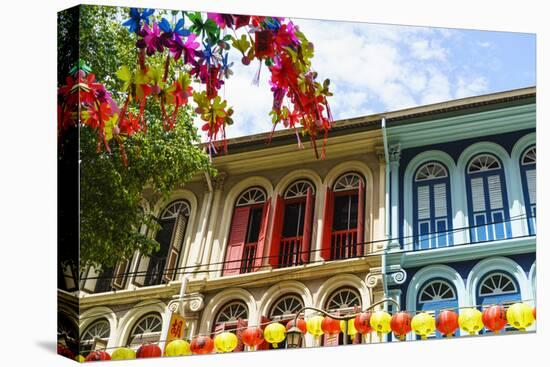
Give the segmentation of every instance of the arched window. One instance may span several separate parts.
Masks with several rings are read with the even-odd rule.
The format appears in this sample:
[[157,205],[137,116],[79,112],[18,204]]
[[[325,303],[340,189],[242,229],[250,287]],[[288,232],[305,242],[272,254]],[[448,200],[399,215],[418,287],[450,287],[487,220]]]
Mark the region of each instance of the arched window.
[[502,239],[511,237],[511,230],[504,173],[501,162],[494,156],[490,154],[480,154],[472,159],[467,167],[467,176],[466,180],[468,196],[468,205],[470,224],[470,230],[471,242],[478,242]]
[[414,239],[415,248],[422,249],[442,247],[452,245],[452,224],[449,175],[446,167],[437,162],[431,162],[423,165],[417,170],[413,184]]
[[144,316],[136,322],[130,333],[127,343],[130,348],[138,348],[142,344],[147,342],[150,343],[157,343],[160,341],[162,329],[162,318],[160,314],[156,313],[151,313]]
[[155,239],[160,245],[159,249],[150,256],[141,256],[138,265],[138,272],[134,281],[138,285],[156,285],[174,280],[177,273],[177,269],[183,248],[183,244],[190,211],[190,206],[188,202],[184,200],[179,200],[171,203],[163,210],[158,221],[160,228],[156,234]]
[[[440,279],[436,279],[426,282],[420,289],[417,299],[417,310],[426,312],[431,314],[436,318],[439,312],[445,309],[453,309],[457,313],[458,301],[456,291],[453,285],[446,280]],[[440,332],[436,332],[429,337],[441,337]]]
[[365,247],[363,243],[364,225],[365,180],[357,173],[351,172],[340,176],[335,182],[332,188],[327,188],[325,199],[324,217],[323,240],[321,255],[325,260],[332,260],[350,258],[363,256]]
[[525,151],[521,158],[520,167],[522,178],[522,182],[526,212],[529,228],[529,232],[532,236],[536,234],[536,147],[532,146]]
[[110,336],[110,325],[107,319],[102,319],[92,323],[82,334],[80,340],[81,346],[80,350],[80,354],[85,355],[91,351],[95,340],[99,339],[106,345]]
[[[361,297],[359,293],[356,289],[345,287],[333,292],[327,300],[324,308],[332,314],[341,316],[355,313],[360,311],[362,307]],[[335,335],[331,335],[325,334],[323,337],[322,344],[326,346],[343,345],[345,336],[348,344],[357,344],[361,342],[360,334],[356,335],[354,338],[342,332]]]
[[[503,272],[492,272],[484,277],[479,284],[476,295],[476,303],[480,310],[495,304],[503,305],[506,310],[511,304],[521,300],[521,295],[517,284],[513,277]],[[513,327],[508,326],[502,331],[513,330]],[[484,329],[483,334],[491,331]]]
[[231,275],[256,271],[262,264],[264,247],[265,243],[270,203],[264,190],[258,187],[253,187],[244,191],[236,200],[227,247],[223,271],[223,275]]
[[298,295],[293,294],[289,295],[286,295],[278,299],[273,305],[269,313],[269,319],[272,321],[282,322],[284,324],[289,321],[294,319],[295,315],[302,310],[304,306],[303,299]]
[[271,241],[271,246],[269,258],[270,264],[275,268],[279,268],[302,264],[310,262],[309,261],[315,190],[313,185],[308,180],[299,180],[290,184],[285,191],[283,196],[277,195]]
[[236,334],[238,340],[238,344],[234,351],[237,352],[244,350],[244,346],[241,340],[241,334],[248,325],[247,318],[248,320],[248,307],[243,301],[232,301],[222,307],[215,317],[212,331],[214,336],[225,331],[230,331]]
[[58,315],[57,329],[57,333],[58,339],[63,337],[72,342],[77,341],[78,337],[78,329],[75,322],[70,317],[63,313],[59,312]]

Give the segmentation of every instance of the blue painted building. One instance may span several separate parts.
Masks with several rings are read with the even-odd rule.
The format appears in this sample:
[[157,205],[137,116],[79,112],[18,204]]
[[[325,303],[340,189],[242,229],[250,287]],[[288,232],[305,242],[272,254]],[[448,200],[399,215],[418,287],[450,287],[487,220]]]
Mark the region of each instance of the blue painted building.
[[440,309],[501,304],[522,300],[534,305],[536,284],[536,142],[535,134],[536,116],[535,87],[458,100],[414,110],[414,115],[394,117],[390,114],[385,117],[385,132],[389,149],[389,251],[384,262],[386,293],[397,300],[402,308],[412,311],[424,310],[436,313]]

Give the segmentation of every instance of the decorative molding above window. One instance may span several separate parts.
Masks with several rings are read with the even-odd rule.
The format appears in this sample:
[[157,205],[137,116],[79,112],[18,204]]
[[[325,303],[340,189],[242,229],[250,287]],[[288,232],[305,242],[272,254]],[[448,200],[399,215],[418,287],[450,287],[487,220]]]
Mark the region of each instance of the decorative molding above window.
[[237,302],[232,302],[224,306],[218,313],[215,320],[215,324],[237,322],[237,320],[242,319],[244,320],[248,318],[248,311],[247,307],[244,303],[240,301],[235,301]]
[[429,283],[423,287],[419,294],[419,302],[421,303],[437,301],[446,300],[452,300],[456,299],[456,295],[454,290],[452,286],[448,282],[441,280],[436,280]]
[[419,168],[415,177],[415,181],[421,181],[430,180],[448,177],[448,173],[445,167],[439,163],[433,162],[424,164],[420,169]]
[[190,206],[188,202],[183,200],[179,200],[181,201],[176,201],[167,206],[162,213],[161,218],[162,219],[168,219],[175,218],[180,214],[184,215],[185,216],[189,216],[190,214]]
[[356,173],[349,173],[342,176],[335,182],[334,186],[333,191],[337,192],[340,191],[345,191],[358,189],[362,180],[361,176]]
[[236,206],[243,206],[256,204],[260,203],[264,203],[266,200],[266,194],[262,189],[255,187],[248,189],[241,194],[237,200]]
[[536,164],[536,148],[537,147],[533,146],[524,153],[522,157],[521,164],[523,165],[527,165]]
[[480,284],[479,291],[479,296],[490,296],[506,294],[514,293],[518,292],[516,285],[513,279],[509,276],[503,273],[492,273],[484,278]]
[[308,188],[311,188],[311,191],[313,195],[315,193],[314,188],[309,181],[305,180],[298,180],[291,184],[286,190],[284,194],[284,198],[287,199],[306,197]]
[[472,160],[468,167],[468,173],[474,173],[493,170],[497,170],[501,168],[500,162],[495,156],[488,154],[479,155]]

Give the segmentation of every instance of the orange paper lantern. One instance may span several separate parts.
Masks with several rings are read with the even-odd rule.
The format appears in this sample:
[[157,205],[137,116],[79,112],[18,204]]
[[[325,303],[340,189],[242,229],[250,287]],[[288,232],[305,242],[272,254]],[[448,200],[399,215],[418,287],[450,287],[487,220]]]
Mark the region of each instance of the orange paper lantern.
[[400,340],[405,340],[406,334],[411,331],[411,318],[410,314],[404,311],[402,311],[393,315],[390,324],[391,329]]
[[447,337],[452,337],[456,331],[459,327],[458,318],[459,317],[457,313],[449,310],[445,310],[440,312],[436,319],[436,327],[439,332]]
[[162,355],[162,351],[158,345],[154,344],[144,344],[137,350],[136,354],[136,358],[140,359],[141,358],[154,358],[161,357]]
[[263,331],[261,328],[257,327],[250,327],[246,329],[245,329],[241,335],[242,341],[245,345],[253,349],[254,349],[264,341]]
[[[301,330],[304,335],[307,331],[307,324],[305,320],[301,318],[300,317],[297,321],[297,328]],[[294,320],[290,320],[286,325],[286,329],[287,331],[294,326]]]
[[366,334],[372,331],[372,328],[370,324],[371,313],[369,312],[364,312],[357,315],[354,321],[354,325],[357,331],[362,334]]
[[212,352],[214,348],[214,343],[212,339],[210,337],[206,336],[199,336],[192,340],[190,347],[193,354],[207,354]]
[[505,327],[507,323],[506,313],[505,308],[499,305],[494,305],[484,310],[482,314],[482,321],[484,325],[487,329],[497,333]]
[[340,324],[339,320],[336,320],[328,316],[325,316],[321,324],[321,327],[324,332],[325,333],[330,335],[337,334],[341,331]]

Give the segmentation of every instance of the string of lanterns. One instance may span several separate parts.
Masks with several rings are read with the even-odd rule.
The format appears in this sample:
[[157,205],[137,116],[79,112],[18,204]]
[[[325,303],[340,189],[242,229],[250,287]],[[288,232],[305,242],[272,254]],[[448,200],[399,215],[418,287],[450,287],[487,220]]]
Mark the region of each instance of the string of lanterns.
[[[506,310],[502,305],[493,305],[481,311],[474,307],[461,309],[459,313],[452,310],[443,310],[435,317],[427,312],[420,312],[413,316],[405,311],[399,311],[392,315],[384,310],[363,312],[348,320],[339,321],[327,316],[312,316],[306,320],[298,318],[295,326],[294,320],[289,321],[286,326],[278,322],[271,322],[263,329],[256,326],[248,327],[241,332],[241,341],[252,351],[265,341],[269,343],[276,349],[287,337],[287,333],[296,326],[302,334],[308,333],[316,339],[323,335],[333,336],[343,332],[350,336],[354,336],[358,333],[364,335],[374,332],[378,334],[379,338],[391,332],[401,341],[411,332],[423,339],[437,331],[448,338],[453,336],[459,328],[471,335],[475,335],[484,328],[498,334],[508,325],[523,332],[536,321],[536,308],[524,303],[515,303]],[[232,352],[239,344],[237,334],[226,330],[212,338],[208,336],[197,336],[190,342],[183,340],[174,340],[166,345],[163,356],[184,356],[194,354],[225,353]],[[159,357],[163,355],[161,348],[157,344],[148,343],[141,345],[137,351],[126,347],[117,348],[111,355],[104,350],[93,351],[85,358],[79,355],[75,359],[80,362],[133,359]]]

